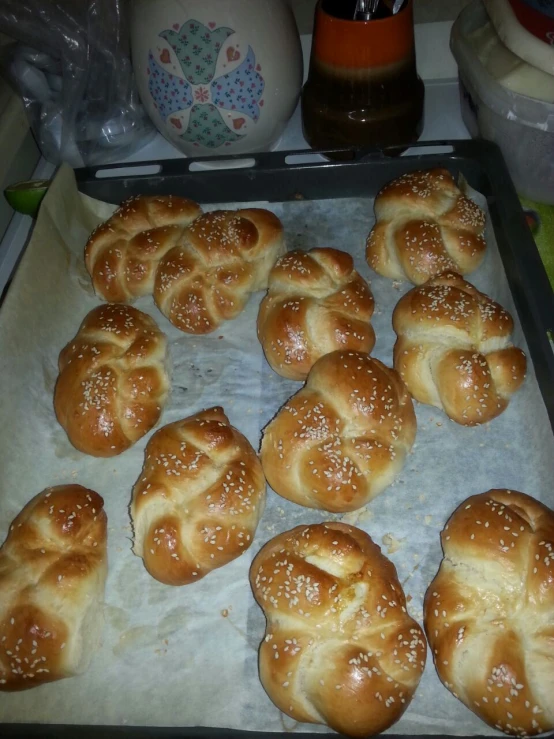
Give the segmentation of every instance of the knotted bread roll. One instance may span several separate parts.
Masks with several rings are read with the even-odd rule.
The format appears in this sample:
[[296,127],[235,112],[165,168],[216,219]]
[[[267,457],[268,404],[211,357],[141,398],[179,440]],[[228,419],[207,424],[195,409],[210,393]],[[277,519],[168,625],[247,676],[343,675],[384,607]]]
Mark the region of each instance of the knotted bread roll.
[[427,591],[424,604],[425,626],[439,677],[449,690],[484,721],[499,730],[517,736],[533,735],[554,730],[554,512],[528,495],[507,490],[492,490],[486,493],[468,498],[453,514],[441,535],[444,558],[438,573]]
[[159,309],[178,329],[191,334],[204,334],[215,330],[223,321],[235,318],[244,308],[251,293],[267,288],[269,272],[278,258],[285,250],[282,224],[273,213],[259,208],[234,211],[215,211],[200,217],[187,231],[182,241],[161,260],[156,276],[154,298]]
[[414,398],[419,401],[442,409],[453,421],[470,426],[488,422],[502,413],[508,405],[511,395],[519,389],[525,379],[526,359],[524,352],[510,343],[514,325],[512,318],[501,306],[479,291],[456,273],[446,272],[431,279],[424,285],[413,289],[400,300],[393,313],[393,327],[398,336],[394,351],[394,365]]
[[326,248],[317,248],[308,252],[296,251],[286,254],[274,266],[269,277],[269,292],[261,303],[258,319],[258,336],[270,366],[281,376],[295,380],[304,380],[313,365],[321,356],[339,349],[355,350],[370,353],[375,343],[375,335],[370,321],[374,308],[374,300],[368,285],[354,268],[352,257],[344,252]]
[[375,199],[376,224],[368,237],[366,255],[369,266],[383,276],[399,280],[408,280],[417,285],[422,284],[431,277],[446,270],[455,270],[463,275],[474,271],[481,265],[487,247],[484,237],[485,215],[481,209],[461,192],[450,173],[444,168],[406,174],[386,185]]
[[110,457],[120,454],[146,434],[158,421],[167,398],[169,389],[169,380],[166,369],[167,353],[166,338],[151,317],[127,305],[105,304],[94,309],[86,316],[76,336],[62,351],[59,358],[59,376],[55,388],[54,405],[57,418],[74,446],[84,453],[99,457]]
[[32,499],[15,518],[0,552],[0,690],[11,691],[21,690],[82,673],[86,670],[97,647],[103,623],[102,613],[107,566],[107,518],[103,508],[103,500],[97,493],[77,485],[64,485],[47,489]]
[[390,485],[403,466],[406,456],[413,444],[416,432],[416,421],[411,397],[396,372],[369,356],[358,352],[337,351],[324,356],[314,365],[303,388],[288,401],[265,429],[261,447],[261,460],[267,481],[279,495],[301,505],[336,512],[353,511],[363,506]]
[[266,633],[259,652],[260,679],[269,696],[279,709],[297,721],[324,724],[341,733],[355,737],[364,737],[382,732],[398,720],[411,702],[425,667],[426,643],[422,628],[407,614],[405,597],[394,566],[364,531],[338,522],[297,527],[276,537],[263,547],[252,563],[250,579],[255,599],[264,611],[267,619]]
[[157,580],[170,585],[185,585],[199,580],[212,571],[237,558],[251,545],[265,502],[265,481],[260,462],[248,440],[231,426],[222,408],[216,407],[164,427],[153,435],[146,448],[143,470],[134,488],[131,512],[134,529],[134,553],[143,558],[146,569]]
[[184,231],[202,212],[199,205],[187,199],[173,196],[139,196],[128,200],[104,223],[91,234],[85,249],[85,263],[92,280],[95,291],[102,299],[112,302],[130,302],[139,297],[153,292],[155,272],[161,258],[181,240]]

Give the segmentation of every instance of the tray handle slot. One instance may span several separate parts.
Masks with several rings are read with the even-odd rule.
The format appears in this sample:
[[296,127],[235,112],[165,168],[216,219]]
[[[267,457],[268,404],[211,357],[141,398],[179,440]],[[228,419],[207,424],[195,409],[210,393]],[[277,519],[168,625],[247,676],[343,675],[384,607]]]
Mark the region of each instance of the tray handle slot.
[[253,157],[249,157],[247,158],[233,159],[229,158],[213,159],[209,161],[203,160],[195,160],[189,162],[188,171],[193,172],[217,170],[226,170],[233,169],[252,168],[257,166],[257,160]]
[[106,179],[119,176],[121,177],[126,176],[138,177],[145,176],[145,177],[159,174],[162,170],[162,165],[159,163],[147,164],[149,163],[137,163],[137,165],[116,166],[97,169],[94,173],[94,177],[97,179]]

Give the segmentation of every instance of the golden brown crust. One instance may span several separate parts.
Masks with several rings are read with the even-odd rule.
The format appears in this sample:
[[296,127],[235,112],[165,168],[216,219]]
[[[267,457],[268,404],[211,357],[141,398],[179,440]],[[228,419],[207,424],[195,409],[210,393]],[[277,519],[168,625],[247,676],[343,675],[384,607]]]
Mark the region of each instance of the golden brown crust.
[[241,555],[251,545],[265,502],[265,480],[259,460],[246,438],[231,426],[221,407],[216,407],[164,427],[154,434],[146,446],[144,467],[134,488],[131,512],[135,532],[134,552],[144,560],[145,566],[153,577],[168,585],[185,585],[199,580],[211,571],[224,565]]
[[85,248],[85,263],[92,280],[95,291],[101,298],[110,302],[131,302],[140,296],[152,293],[156,269],[161,258],[181,240],[184,230],[203,212],[198,204],[189,199],[171,196],[139,196],[125,201],[115,213],[92,233]]
[[375,335],[370,320],[374,310],[374,300],[368,285],[354,269],[352,257],[344,252],[333,249],[317,248],[308,252],[296,251],[288,253],[277,262],[269,275],[269,292],[261,303],[258,319],[258,336],[269,364],[280,375],[293,380],[304,380],[315,362],[322,356],[335,350],[346,349],[370,353],[375,343]]
[[460,191],[450,173],[445,168],[409,173],[391,182],[382,189],[375,201],[376,223],[368,238],[366,249],[366,258],[370,267],[380,274],[393,279],[408,280],[419,286],[434,275],[447,270],[453,270],[465,274],[475,271],[483,260],[486,248],[484,237],[485,217],[483,211]]
[[336,512],[344,512],[360,508],[389,486],[402,467],[415,438],[416,422],[412,401],[397,373],[366,354],[340,351],[323,356],[312,368],[305,386],[286,403],[264,432],[261,448],[261,460],[268,483],[279,495],[301,505]]
[[419,401],[442,409],[457,423],[470,426],[488,422],[496,417],[506,409],[511,395],[519,389],[525,378],[527,360],[523,351],[513,346],[510,340],[514,325],[512,317],[503,308],[456,273],[446,272],[431,279],[422,286],[414,288],[399,300],[393,314],[393,327],[398,336],[394,351],[394,365],[414,398]]
[[119,454],[131,446],[154,426],[159,419],[169,391],[169,379],[166,371],[167,351],[167,340],[152,318],[129,305],[105,304],[93,309],[85,318],[76,336],[62,351],[59,358],[59,376],[55,387],[54,405],[57,418],[74,446],[84,453],[100,457],[111,457]]
[[246,209],[235,211],[216,211],[203,215],[187,230],[180,244],[167,253],[160,263],[155,280],[154,299],[161,312],[179,329],[187,333],[202,334],[212,332],[224,321],[233,319],[243,310],[251,293],[267,288],[268,275],[275,261],[285,250],[282,224],[272,212],[260,209]]
[[363,531],[340,522],[297,527],[276,537],[264,546],[251,564],[250,579],[254,596],[267,617],[266,634],[259,652],[260,680],[276,706],[297,721],[326,724],[335,730],[350,736],[363,737],[384,731],[400,718],[412,699],[425,667],[426,644],[422,629],[407,613],[405,597],[394,566]]
[[81,673],[87,668],[96,646],[103,621],[102,606],[107,566],[107,520],[102,499],[97,493],[77,485],[65,485],[47,489],[32,499],[15,518],[0,552],[0,690],[12,691],[25,689]]
[[492,490],[486,493],[470,497],[457,508],[441,535],[444,557],[438,573],[426,593],[424,608],[425,626],[439,676],[448,689],[485,722],[506,733],[518,736],[534,735],[554,729],[554,706],[552,702],[554,677],[554,512],[528,495],[509,490]]

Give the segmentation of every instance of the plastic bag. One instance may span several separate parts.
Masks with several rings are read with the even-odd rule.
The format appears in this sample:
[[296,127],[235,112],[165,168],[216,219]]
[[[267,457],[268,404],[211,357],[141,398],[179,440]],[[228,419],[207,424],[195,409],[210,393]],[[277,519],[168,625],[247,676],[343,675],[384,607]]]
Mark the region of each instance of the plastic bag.
[[155,136],[155,130],[139,99],[130,59],[126,0],[0,0],[0,28],[16,42],[5,47],[0,62],[0,70],[21,96],[35,137],[44,157],[54,163],[66,162],[75,167],[107,163],[123,159],[142,147]]

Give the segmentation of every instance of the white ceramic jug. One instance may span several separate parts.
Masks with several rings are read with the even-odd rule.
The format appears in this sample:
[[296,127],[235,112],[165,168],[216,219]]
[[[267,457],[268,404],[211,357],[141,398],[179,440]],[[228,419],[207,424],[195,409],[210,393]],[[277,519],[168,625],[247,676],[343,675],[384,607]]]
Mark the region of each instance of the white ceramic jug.
[[293,15],[287,0],[133,0],[132,47],[133,64],[142,101],[160,132],[187,156],[210,156],[268,150],[277,142],[297,104],[303,77],[301,44]]

